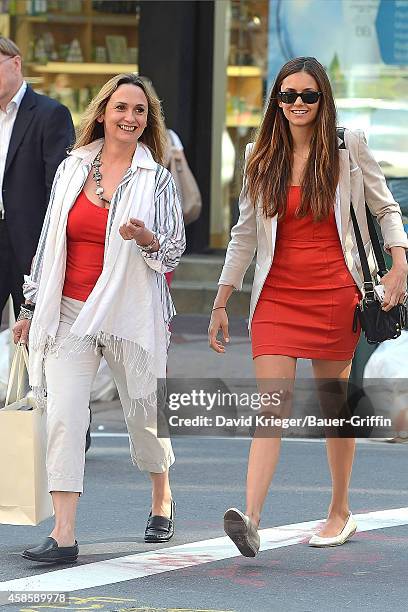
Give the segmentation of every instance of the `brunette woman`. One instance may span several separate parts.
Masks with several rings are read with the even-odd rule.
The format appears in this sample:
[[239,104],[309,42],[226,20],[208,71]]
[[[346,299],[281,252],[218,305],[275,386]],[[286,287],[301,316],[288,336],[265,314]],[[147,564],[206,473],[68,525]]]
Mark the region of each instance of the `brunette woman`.
[[[314,58],[302,57],[291,60],[282,67],[273,86],[263,120],[254,143],[247,146],[244,185],[240,198],[240,218],[232,232],[209,325],[209,344],[217,353],[225,353],[224,343],[217,339],[218,330],[222,330],[224,341],[228,342],[227,302],[233,290],[241,288],[244,275],[256,250],[257,258],[252,291],[249,324],[256,377],[262,390],[273,393],[285,380],[284,411],[290,406],[297,358],[311,358],[315,377],[347,383],[359,333],[353,332],[353,314],[363,291],[363,278],[350,213],[352,202],[367,251],[370,243],[365,210],[365,200],[381,226],[385,249],[393,258],[392,268],[382,279],[385,291],[383,307],[386,311],[405,298],[408,240],[403,228],[400,208],[387,188],[382,172],[369,150],[362,132],[345,130],[345,148],[339,149],[341,143],[336,132],[336,110],[330,83],[322,65]],[[264,501],[278,461],[280,446],[280,431],[275,429],[269,436],[255,434],[250,450],[247,479],[247,495],[245,514],[233,507],[224,514],[224,528],[244,556],[255,556],[259,548],[258,526]],[[350,511],[348,495],[355,447],[354,438],[327,437],[327,452],[332,481],[332,495],[325,524],[309,541],[312,546],[327,546],[342,544],[355,533],[357,527]],[[370,253],[371,272],[375,265]]]

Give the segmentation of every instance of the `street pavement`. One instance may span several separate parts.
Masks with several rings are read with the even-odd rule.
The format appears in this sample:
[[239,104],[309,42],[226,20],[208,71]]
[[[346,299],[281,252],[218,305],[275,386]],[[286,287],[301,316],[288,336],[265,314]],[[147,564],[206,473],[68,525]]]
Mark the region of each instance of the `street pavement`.
[[[351,487],[351,507],[362,529],[341,548],[315,549],[307,546],[307,538],[313,527],[297,524],[324,519],[330,497],[330,482],[323,440],[292,438],[283,440],[281,460],[262,515],[261,553],[254,559],[242,558],[223,536],[222,515],[228,506],[245,507],[245,472],[250,440],[229,437],[205,438],[176,436],[173,441],[176,461],[171,470],[172,490],[177,504],[176,535],[167,545],[148,545],[143,542],[143,534],[149,510],[150,486],[149,479],[130,464],[128,443],[119,401],[93,404],[92,445],[86,460],[85,492],[79,504],[77,537],[80,545],[80,560],[74,569],[32,564],[18,555],[22,549],[39,543],[51,531],[52,519],[36,527],[0,526],[0,599],[10,580],[21,579],[12,590],[27,592],[32,584],[43,585],[31,590],[70,590],[70,602],[59,609],[69,610],[185,610],[253,612],[274,611],[301,612],[341,610],[407,611],[407,556],[408,528],[407,445],[368,441],[358,443]],[[174,322],[169,361],[169,376],[176,378],[209,378],[226,379],[251,378],[253,374],[249,343],[243,319],[232,320],[231,342],[226,355],[217,355],[209,350],[205,334],[207,322],[204,316],[183,316]],[[8,603],[0,610],[58,610],[57,606],[15,605]],[[310,376],[310,362],[300,361],[298,370],[301,376]]]

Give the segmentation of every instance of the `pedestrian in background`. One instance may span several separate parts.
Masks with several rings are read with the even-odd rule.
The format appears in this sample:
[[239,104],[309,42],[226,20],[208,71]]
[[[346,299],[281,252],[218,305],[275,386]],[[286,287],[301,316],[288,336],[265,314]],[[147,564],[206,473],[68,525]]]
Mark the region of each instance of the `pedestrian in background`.
[[[184,147],[178,134],[173,130],[166,127],[167,133],[167,139],[164,158],[164,165],[171,173],[176,184],[183,213],[184,222],[186,226],[199,218],[201,212],[202,204],[201,195],[196,181],[188,164],[184,151]],[[165,274],[168,285],[170,288],[174,275],[174,270]],[[151,86],[155,96],[159,98],[148,77],[139,77]]]
[[26,342],[29,333],[30,359],[30,383],[39,398],[44,388],[42,373],[44,367],[47,390],[47,471],[55,512],[55,528],[41,546],[24,551],[23,556],[33,561],[76,561],[79,549],[75,537],[75,517],[78,498],[83,490],[85,432],[89,424],[88,406],[91,387],[102,355],[106,358],[117,386],[129,434],[132,460],[141,470],[149,472],[152,480],[152,507],[145,533],[145,542],[164,542],[173,536],[175,505],[171,494],[168,470],[174,459],[170,439],[157,437],[156,380],[165,378],[169,337],[168,324],[175,312],[164,274],[176,266],[185,247],[184,223],[175,185],[170,173],[161,165],[164,155],[166,134],[159,101],[146,83],[134,74],[122,75],[110,79],[90,104],[84,116],[74,148],[58,169],[52,189],[49,207],[30,275],[24,286],[26,302],[21,319],[14,328],[14,342]]
[[[174,153],[183,152],[184,148],[179,136],[176,132],[166,127],[167,131],[167,145],[166,147],[164,164],[167,169],[171,172],[170,163],[171,158]],[[165,277],[169,287],[170,287],[174,276],[174,271],[166,273]],[[177,177],[172,177],[175,179]]]
[[13,41],[0,36],[0,316],[11,294],[16,318],[24,300],[22,290],[23,274],[29,274],[47,207],[52,183],[57,168],[67,154],[67,148],[73,144],[75,137],[74,129],[70,113],[66,107],[44,95],[36,94],[22,77],[22,57],[20,51]]
[[[359,331],[353,333],[353,316],[363,290],[363,276],[350,214],[351,200],[367,250],[370,244],[364,200],[380,224],[386,251],[392,255],[393,267],[381,280],[385,290],[383,307],[386,311],[403,300],[406,289],[408,239],[403,228],[400,209],[387,187],[381,170],[369,150],[362,132],[345,130],[345,149],[339,150],[340,141],[336,132],[336,110],[329,80],[322,65],[315,58],[296,58],[285,64],[276,78],[255,143],[247,146],[244,185],[240,198],[240,217],[232,232],[209,326],[209,345],[218,353],[226,352],[222,340],[217,340],[217,333],[221,328],[225,342],[229,340],[226,304],[233,290],[241,288],[244,275],[257,250],[257,260],[251,298],[250,325],[255,372],[260,390],[270,393],[285,388],[288,407],[291,401],[297,358],[311,358],[316,381],[323,379],[338,381],[341,389],[346,389],[353,355],[359,338]],[[262,509],[279,457],[281,429],[275,428],[266,438],[257,430],[250,449],[247,480],[247,502],[245,514],[233,507],[224,514],[224,528],[244,556],[254,557],[259,549],[258,527]],[[327,437],[327,452],[332,481],[332,496],[325,524],[310,541],[311,546],[329,546],[342,544],[356,532],[356,525],[349,508],[348,494],[355,447],[355,439]],[[370,255],[371,273],[376,264]],[[337,405],[344,405],[345,395]]]

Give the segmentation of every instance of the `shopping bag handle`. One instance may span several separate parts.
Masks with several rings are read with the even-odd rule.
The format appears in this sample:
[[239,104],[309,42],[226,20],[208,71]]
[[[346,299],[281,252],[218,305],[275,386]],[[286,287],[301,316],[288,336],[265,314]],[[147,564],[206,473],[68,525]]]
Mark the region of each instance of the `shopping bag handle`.
[[19,343],[16,347],[11,366],[6,396],[5,407],[9,404],[10,395],[14,385],[17,381],[17,391],[16,400],[21,400],[24,396],[24,377],[26,370],[28,373],[28,354],[27,347],[23,344]]

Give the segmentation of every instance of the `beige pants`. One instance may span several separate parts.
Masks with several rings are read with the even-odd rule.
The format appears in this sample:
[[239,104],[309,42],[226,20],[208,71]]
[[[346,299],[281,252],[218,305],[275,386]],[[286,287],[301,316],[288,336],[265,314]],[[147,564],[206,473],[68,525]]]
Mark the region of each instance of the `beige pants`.
[[[85,458],[85,440],[89,422],[89,405],[91,388],[103,355],[110,368],[116,384],[123,409],[130,440],[131,461],[141,470],[156,473],[161,473],[167,470],[174,460],[170,439],[157,437],[156,413],[153,409],[147,417],[142,409],[134,411],[130,410],[130,399],[128,394],[124,370],[121,360],[115,360],[113,353],[107,347],[101,346],[89,348],[81,352],[73,351],[68,340],[56,351],[51,351],[45,359],[45,373],[47,385],[47,466],[49,491],[60,491],[82,492]],[[57,334],[57,346],[68,336],[71,327],[84,303],[70,298],[62,297],[60,322]]]

